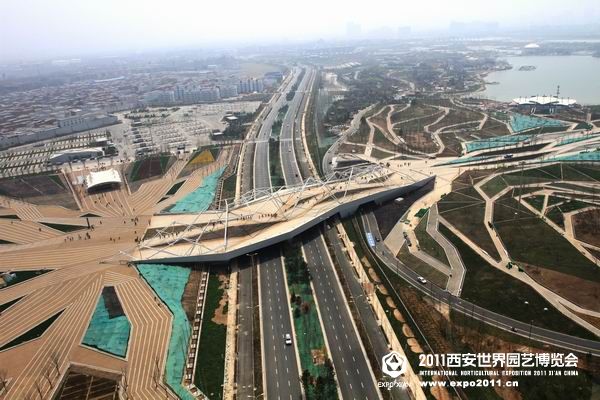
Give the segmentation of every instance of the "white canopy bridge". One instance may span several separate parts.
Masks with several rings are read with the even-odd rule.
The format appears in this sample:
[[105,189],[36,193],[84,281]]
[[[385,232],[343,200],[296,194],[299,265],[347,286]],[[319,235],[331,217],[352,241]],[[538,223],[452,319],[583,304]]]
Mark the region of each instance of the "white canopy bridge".
[[432,177],[417,182],[411,178],[377,165],[367,165],[349,168],[342,176],[334,175],[325,180],[309,178],[300,185],[270,189],[254,190],[243,195],[237,200],[224,200],[217,209],[196,213],[175,214],[163,213],[153,216],[142,240],[136,248],[127,254],[131,262],[226,262],[234,258],[292,238],[336,214],[343,216],[351,215],[362,205],[369,202],[382,202],[399,197],[426,184]]

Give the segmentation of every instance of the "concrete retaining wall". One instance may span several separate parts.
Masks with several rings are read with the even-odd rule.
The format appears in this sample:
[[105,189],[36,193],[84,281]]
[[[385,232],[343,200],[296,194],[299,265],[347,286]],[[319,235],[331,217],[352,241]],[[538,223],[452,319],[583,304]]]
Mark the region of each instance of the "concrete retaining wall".
[[[336,226],[352,263],[359,277],[360,282],[363,287],[375,314],[376,318],[380,325],[388,343],[392,350],[397,352],[407,358],[405,353],[377,296],[372,288],[372,284],[359,258],[354,249],[354,244],[350,241],[342,224],[338,223]],[[409,363],[404,377],[409,386],[411,393],[411,397],[420,400],[426,400],[426,396],[420,384],[420,379]]]

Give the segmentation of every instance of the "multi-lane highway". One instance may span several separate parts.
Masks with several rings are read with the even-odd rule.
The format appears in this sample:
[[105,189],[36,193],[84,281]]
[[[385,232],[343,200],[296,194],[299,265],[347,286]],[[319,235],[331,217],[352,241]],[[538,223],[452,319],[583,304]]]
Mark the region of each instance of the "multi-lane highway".
[[[337,230],[333,228],[325,231],[328,240],[332,245],[335,257],[339,264],[339,268],[346,282],[352,297],[350,301],[354,302],[361,321],[364,327],[368,342],[370,343],[375,358],[381,369],[381,358],[389,352],[388,344],[371,306],[358,279],[355,271],[343,249],[343,245],[337,234]],[[391,398],[395,400],[408,400],[410,397],[407,391],[399,388],[392,388],[389,392]]]
[[[344,294],[341,289],[323,238],[319,230],[315,230],[303,237],[303,249],[311,276],[320,278],[313,279],[314,293],[324,327],[324,333],[334,366],[343,399],[377,399],[381,396],[376,387],[370,365],[349,311]],[[310,84],[314,78],[314,70],[308,68],[294,98],[291,102],[281,131],[280,149],[282,168],[286,185],[296,185],[303,182],[295,150],[297,136],[301,135],[301,115],[307,100]]]
[[293,345],[286,345],[284,339],[286,334],[293,335],[289,307],[289,298],[286,292],[284,278],[283,265],[279,248],[272,248],[263,250],[259,256],[260,267],[259,271],[261,319],[261,332],[263,340],[263,368],[265,399],[286,399],[296,400],[301,398],[301,384],[295,348],[295,340]]
[[[263,189],[271,187],[271,180],[269,168],[269,141],[271,134],[273,124],[276,120],[280,109],[287,103],[286,97],[289,92],[296,81],[301,69],[295,68],[292,71],[292,76],[284,85],[284,89],[279,93],[274,96],[278,96],[271,107],[262,124],[255,141],[254,164],[254,189]],[[281,130],[283,130],[284,123]]]
[[356,330],[343,293],[330,258],[322,235],[319,230],[314,230],[303,237],[303,249],[312,278],[315,295],[323,323],[329,349],[334,365],[341,394],[343,399],[376,399],[380,398],[369,363]]
[[301,124],[303,111],[309,96],[308,92],[314,79],[315,69],[306,69],[304,76],[298,87],[295,95],[289,104],[288,111],[284,119],[280,136],[280,152],[283,174],[287,186],[297,184],[302,182],[302,176],[297,159],[297,153],[296,148],[301,146]]
[[[301,397],[300,373],[295,348],[295,341],[292,346],[284,344],[284,334],[292,334],[292,325],[285,286],[285,278],[282,261],[278,250],[272,249],[261,252],[258,266],[260,293],[261,329],[264,384],[265,398],[274,399],[297,399]],[[269,167],[269,142],[272,126],[280,109],[287,102],[286,96],[295,82],[301,70],[294,68],[293,76],[289,78],[263,123],[256,139],[253,167],[253,184],[255,189],[262,189],[271,188],[271,181]]]
[[237,364],[236,368],[237,388],[237,397],[240,399],[250,399],[254,398],[255,394],[254,390],[255,386],[253,370],[254,366],[254,356],[253,345],[254,339],[253,318],[254,314],[253,293],[253,267],[251,257],[241,257],[239,260],[239,267],[238,282],[239,288],[238,303],[239,305],[238,316],[237,351]]
[[[290,316],[285,288],[283,265],[278,251],[271,249],[256,257],[258,278],[260,291],[259,299],[260,315],[260,332],[253,332],[251,322],[251,311],[257,305],[253,303],[251,295],[252,273],[247,271],[248,266],[242,265],[239,277],[240,287],[239,305],[240,311],[239,325],[237,382],[239,399],[260,397],[271,399],[299,399],[302,395],[299,378],[300,374],[294,346],[285,346],[284,335],[292,332]],[[300,73],[300,69],[294,69],[291,76],[287,78],[267,106],[257,137],[249,136],[241,167],[247,170],[248,165],[252,166],[252,174],[242,173],[241,186],[243,193],[252,188],[271,188],[271,182],[269,168],[269,140],[273,124],[281,107],[287,102],[286,96]],[[253,378],[253,354],[249,350],[255,335],[260,335],[263,371],[263,393],[254,393],[254,387],[250,390],[250,385],[257,386]]]

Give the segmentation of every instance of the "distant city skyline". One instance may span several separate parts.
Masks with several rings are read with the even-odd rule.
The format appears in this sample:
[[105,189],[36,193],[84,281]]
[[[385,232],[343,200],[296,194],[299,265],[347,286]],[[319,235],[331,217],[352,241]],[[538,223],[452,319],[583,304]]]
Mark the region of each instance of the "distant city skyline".
[[215,47],[222,45],[303,41],[319,39],[341,39],[354,36],[371,37],[431,31],[448,32],[448,28],[476,26],[496,26],[502,29],[525,29],[533,25],[566,24],[591,24],[600,20],[600,10],[594,0],[580,0],[577,7],[563,1],[545,0],[483,2],[471,0],[446,1],[426,0],[417,5],[379,0],[365,2],[336,0],[327,2],[307,0],[290,8],[275,0],[237,1],[224,3],[175,0],[167,3],[156,0],[130,0],[125,2],[114,0],[92,1],[59,0],[48,2],[40,0],[9,1],[0,6],[0,13],[3,17],[0,27],[0,37],[11,39],[0,42],[0,62],[117,52],[131,52],[170,48],[184,48],[192,46]]

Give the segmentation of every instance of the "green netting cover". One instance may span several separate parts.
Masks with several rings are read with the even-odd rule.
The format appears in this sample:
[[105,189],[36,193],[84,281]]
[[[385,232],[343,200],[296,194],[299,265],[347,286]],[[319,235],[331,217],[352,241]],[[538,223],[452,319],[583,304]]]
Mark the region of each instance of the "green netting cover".
[[169,309],[173,315],[172,329],[171,334],[165,370],[165,381],[181,400],[194,400],[193,396],[182,386],[183,375],[189,339],[191,332],[190,324],[181,303],[182,296],[190,274],[190,269],[178,266],[157,264],[139,264],[137,268],[139,272]]
[[167,211],[174,213],[197,212],[202,212],[208,209],[214,198],[217,185],[220,177],[224,171],[224,166],[205,178],[202,182],[201,186],[178,201]]
[[110,318],[105,302],[104,297],[100,295],[97,305],[85,335],[82,343],[87,345],[120,357],[126,356],[130,331],[130,324],[126,316],[124,315],[118,317]]

